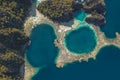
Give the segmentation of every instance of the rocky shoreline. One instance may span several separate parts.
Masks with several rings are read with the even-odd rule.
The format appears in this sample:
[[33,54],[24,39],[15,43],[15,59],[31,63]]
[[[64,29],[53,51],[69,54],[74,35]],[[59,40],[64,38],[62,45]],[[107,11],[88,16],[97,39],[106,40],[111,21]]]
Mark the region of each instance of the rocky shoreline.
[[[44,0],[46,1],[42,1],[42,3],[39,3],[38,8],[37,6],[38,11],[44,15],[46,17],[53,21],[62,24],[60,23],[66,22],[66,23],[72,20],[73,19],[76,12],[81,12],[79,11],[83,12],[82,11],[88,14],[88,15],[92,15],[88,17],[84,20],[87,22],[91,24],[93,24],[100,27],[105,25],[106,21],[105,16],[106,11],[106,7],[104,1],[102,0],[82,0],[84,1],[80,0],[71,0],[67,2],[70,4],[58,5],[54,4],[57,3],[62,4],[66,1],[63,0],[61,3],[61,1],[57,1],[53,2],[55,0],[49,0],[51,1]],[[67,7],[63,5],[68,5],[72,7]],[[54,12],[55,14],[52,13]],[[66,10],[67,8],[67,12]],[[47,5],[44,5],[45,4]],[[51,7],[48,7],[49,6]],[[54,8],[55,7],[57,8]],[[61,9],[62,8],[64,9]],[[73,10],[70,10],[71,9]]]
[[[59,67],[63,67],[65,64],[70,63],[76,61],[81,61],[79,62],[83,61],[81,60],[88,61],[89,58],[94,58],[94,60],[96,56],[98,51],[99,51],[100,48],[106,45],[115,45],[119,46],[120,44],[120,36],[117,32],[116,35],[117,33],[117,38],[115,39],[107,39],[104,35],[104,33],[100,32],[100,28],[92,24],[91,23],[91,27],[96,33],[97,38],[98,36],[98,40],[96,48],[91,53],[87,54],[80,55],[76,54],[72,54],[72,53],[68,51],[64,44],[64,38],[66,34],[66,32],[71,31],[69,30],[73,30],[79,25],[84,24],[86,23],[80,23],[79,21],[75,20],[74,19],[74,23],[71,27],[65,26],[62,24],[61,25],[53,22],[47,18],[46,18],[36,10],[37,16],[35,17],[30,17],[26,22],[25,27],[24,29],[27,35],[29,36],[31,32],[31,30],[35,27],[32,27],[38,24],[46,23],[52,25],[55,30],[56,33],[58,37],[55,41],[54,44],[55,42],[56,48],[57,46],[60,50],[60,53],[56,61],[56,66]],[[68,26],[70,23],[69,21]]]
[[[90,17],[89,15],[86,19],[86,22],[90,23],[88,24],[84,22],[80,22],[76,20],[75,19],[70,21],[66,23],[56,23],[52,21],[43,15],[36,9],[36,16],[32,17],[32,16],[27,19],[24,25],[24,31],[28,37],[29,35],[30,37],[30,34],[32,30],[35,26],[35,25],[45,23],[53,26],[54,29],[56,34],[57,34],[57,38],[54,42],[55,46],[59,48],[60,50],[58,58],[56,60],[56,66],[59,67],[64,67],[65,64],[70,63],[77,61],[81,62],[82,61],[88,61],[90,57],[91,58],[96,59],[96,56],[98,52],[103,46],[110,45],[114,45],[120,47],[120,34],[116,33],[117,37],[118,38],[112,39],[107,39],[104,34],[104,33],[100,31],[100,26],[103,26],[106,22],[104,15],[105,15],[105,11],[104,14],[101,14],[97,12],[93,13],[89,12]],[[66,34],[68,31],[76,29],[78,25],[83,25],[81,24],[85,24],[90,26],[94,31],[96,35],[97,39],[97,45],[95,49],[93,51],[88,54],[79,54],[81,55],[71,53],[65,46],[64,43],[64,38]],[[25,80],[27,80],[32,76],[36,69],[31,67],[30,65],[29,67],[27,60],[25,63]],[[91,9],[92,8],[86,7],[85,7],[87,11],[87,9]],[[99,1],[97,0],[99,2],[104,0],[99,0]],[[97,15],[100,15],[100,17],[98,16]],[[73,22],[73,24],[70,23]],[[90,1],[92,0],[87,0]],[[103,2],[102,3],[104,6]],[[96,15],[92,15],[93,14],[94,14]]]

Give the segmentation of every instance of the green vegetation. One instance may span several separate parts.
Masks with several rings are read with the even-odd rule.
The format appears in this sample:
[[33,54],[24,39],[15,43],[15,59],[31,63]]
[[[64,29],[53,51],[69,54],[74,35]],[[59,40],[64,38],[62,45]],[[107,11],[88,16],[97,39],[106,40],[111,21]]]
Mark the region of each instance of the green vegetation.
[[26,14],[28,10],[27,11],[29,5],[30,6],[31,5],[30,0],[0,0],[0,29],[3,28],[10,27],[14,28],[12,27],[17,28],[22,28],[21,25],[22,24],[24,23],[25,16],[28,14]]
[[[85,20],[89,23],[91,23],[98,26],[102,26],[105,25],[105,5],[103,0],[86,0],[83,2],[82,2],[79,0],[44,0],[46,1],[42,1],[41,4],[40,2],[37,8],[40,13],[42,13],[42,14],[55,22],[61,23],[62,22],[67,22],[73,19],[74,15],[75,12],[80,11],[78,12],[83,11],[88,14],[93,14],[93,12],[96,14],[94,15],[91,15],[93,16],[88,18]],[[96,15],[100,16],[102,17],[95,17],[95,15]]]
[[[38,9],[40,12],[41,13],[48,17],[48,18],[54,20],[52,21],[63,22],[67,22],[72,19],[73,19],[74,12],[75,8],[76,8],[74,4],[75,4],[74,0],[49,0],[51,1],[47,0],[49,1],[43,1],[38,5]],[[79,10],[81,9],[80,7]]]
[[[29,39],[25,35],[23,32],[17,29],[15,32],[14,28],[13,29],[10,29],[10,32],[9,29],[6,30],[6,29],[2,29],[3,30],[3,32],[0,30],[1,31],[0,33],[0,41],[4,46],[10,49],[13,49],[14,50],[20,51],[22,47],[25,45],[26,42],[28,42]],[[9,33],[7,33],[9,31]],[[11,31],[13,31],[11,32]],[[2,32],[2,34],[1,33]]]
[[103,27],[105,25],[106,21],[104,16],[98,13],[94,12],[90,14],[92,15],[88,17],[84,20],[87,22],[87,23],[96,25],[97,26]]
[[20,76],[19,70],[21,65],[24,64],[24,59],[22,51],[23,50],[23,46],[28,42],[29,38],[26,36],[25,35],[23,31],[23,25],[25,20],[27,16],[29,11],[29,7],[30,7],[32,3],[31,4],[31,0],[0,0],[0,80],[22,80],[23,76]]
[[83,10],[87,13],[92,15],[88,17],[84,20],[88,23],[93,24],[97,26],[103,27],[105,24],[106,23],[105,14],[106,10],[105,12],[106,7],[105,9],[105,4],[103,0],[89,0],[83,4]]
[[24,63],[24,59],[22,57],[18,56],[16,52],[6,49],[3,53],[0,53],[0,78],[6,78],[7,77],[12,79],[10,80],[20,80],[20,77],[22,78],[20,75],[19,77],[20,72],[20,68],[23,63]]
[[103,0],[88,0],[83,4],[83,8],[86,13],[90,13],[91,15],[92,12],[96,12],[98,14],[105,15],[105,4]]

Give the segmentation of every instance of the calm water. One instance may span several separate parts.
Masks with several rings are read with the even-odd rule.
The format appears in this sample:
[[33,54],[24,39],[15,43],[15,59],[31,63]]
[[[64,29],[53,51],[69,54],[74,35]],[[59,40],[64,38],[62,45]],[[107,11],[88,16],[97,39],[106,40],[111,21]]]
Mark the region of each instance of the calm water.
[[100,29],[105,33],[105,35],[109,38],[115,38],[115,36],[116,38],[115,33],[118,32],[120,33],[120,0],[105,0],[107,13],[106,14],[106,18],[107,22],[105,26]]
[[82,53],[86,53],[84,52],[88,53],[94,49],[96,45],[96,37],[94,31],[90,28],[88,27],[90,26],[85,25],[87,26],[83,26],[73,31],[68,32],[68,33],[65,38],[65,44],[69,51],[70,50],[72,52],[78,53],[78,54]]
[[57,58],[58,53],[58,49],[54,46],[53,41],[54,43],[54,39],[56,39],[56,36],[53,29],[50,25],[44,24],[40,24],[42,25],[37,25],[37,27],[35,27],[32,31],[32,33],[30,37],[31,41],[31,44],[28,50],[27,51],[26,55],[27,59],[32,66],[36,67],[43,66],[47,65],[51,63],[54,63],[56,56]]
[[86,19],[84,18],[88,15],[84,12],[76,12],[75,17],[74,15],[75,19],[76,19],[82,22]]
[[69,64],[63,68],[60,69],[55,67],[55,64],[51,64],[48,66],[39,71],[33,78],[32,76],[32,80],[120,80],[120,49],[114,46],[107,46],[103,48],[102,48],[97,56],[96,60],[94,60],[90,59],[89,62],[85,62],[79,63],[77,62]]
[[[50,27],[36,27],[32,32],[31,37],[32,43],[30,47],[29,48],[27,55],[28,60],[32,66],[39,67],[47,64],[47,66],[42,69],[30,79],[33,80],[120,80],[120,49],[114,46],[107,46],[102,48],[99,52],[96,58],[96,60],[90,59],[89,62],[81,62],[83,63],[76,62],[69,64],[63,68],[57,68],[54,63],[53,64],[55,58],[58,54],[58,49],[55,48],[53,44],[53,41],[56,37],[52,28]],[[115,32],[120,32],[120,25],[119,21],[120,15],[120,9],[119,11],[120,5],[120,0],[105,0],[105,1],[107,5],[107,12],[106,16],[107,20],[107,24],[103,27],[101,29],[105,34],[106,36],[110,38],[114,38],[115,36]],[[53,47],[51,47],[47,46],[49,45]],[[43,33],[45,33],[44,35],[43,37]],[[51,34],[51,38],[50,36],[49,34]],[[82,18],[81,22],[83,20]],[[43,41],[41,40],[42,38],[43,40]],[[44,46],[47,45],[46,47]],[[48,26],[47,24],[46,26]],[[50,41],[50,45],[49,43]],[[88,48],[87,46],[86,48]],[[46,33],[47,32],[49,33]]]

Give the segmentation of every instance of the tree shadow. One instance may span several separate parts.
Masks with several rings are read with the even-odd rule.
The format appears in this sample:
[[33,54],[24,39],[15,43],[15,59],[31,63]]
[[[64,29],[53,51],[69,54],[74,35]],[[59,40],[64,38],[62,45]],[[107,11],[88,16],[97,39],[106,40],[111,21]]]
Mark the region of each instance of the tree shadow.
[[71,27],[72,27],[72,26],[74,23],[74,19],[73,19],[68,22],[63,22],[59,24],[66,26]]
[[37,4],[37,0],[32,0],[32,4],[30,9],[29,16],[36,16],[36,12]]

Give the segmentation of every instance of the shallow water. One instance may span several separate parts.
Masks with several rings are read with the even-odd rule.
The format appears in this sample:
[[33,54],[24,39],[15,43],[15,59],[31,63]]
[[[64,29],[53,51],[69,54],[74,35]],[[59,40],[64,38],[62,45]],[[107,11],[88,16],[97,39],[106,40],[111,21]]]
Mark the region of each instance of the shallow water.
[[83,63],[76,62],[69,64],[63,68],[58,68],[54,65],[56,64],[51,64],[48,66],[39,71],[33,78],[32,76],[32,80],[120,80],[120,53],[120,49],[116,47],[111,45],[112,46],[107,46],[101,49],[98,55],[97,56],[96,60],[90,59],[89,62],[81,62]]
[[[39,67],[44,64],[48,64],[48,65],[36,73],[31,79],[32,80],[120,80],[120,49],[116,47],[111,45],[112,46],[107,46],[102,48],[99,52],[96,58],[96,60],[90,59],[89,62],[84,62],[84,61],[80,63],[78,62],[71,63],[66,66],[63,68],[57,68],[53,62],[55,58],[55,57],[51,59],[48,59],[48,57],[46,57],[46,54],[40,54],[36,55],[35,50],[36,51],[38,51],[41,49],[34,49],[36,45],[34,44],[38,43],[37,44],[39,43],[39,39],[38,37],[38,41],[36,37],[36,42],[35,39],[33,38],[34,39],[33,42],[31,45],[35,45],[32,49],[32,47],[28,48],[31,49],[30,54],[31,54],[30,59],[31,60],[30,63],[35,66],[39,66]],[[114,38],[115,36],[115,32],[120,32],[120,26],[119,22],[120,14],[119,16],[120,12],[119,8],[120,6],[120,0],[105,0],[107,7],[107,12],[106,16],[107,22],[105,26],[100,29],[104,32],[106,36],[110,38]],[[54,53],[56,53],[59,51],[55,49]],[[80,19],[77,20],[83,21],[85,19],[80,20]],[[40,36],[38,35],[35,36],[39,37]],[[50,52],[50,56],[52,56],[51,54]],[[52,38],[51,41],[52,39],[51,43],[53,40]],[[36,33],[38,34],[40,32]],[[33,53],[31,52],[32,50],[33,52]],[[57,56],[57,54],[54,55]],[[50,40],[49,38],[47,39]],[[41,43],[43,44],[42,41]],[[38,46],[40,47],[39,44]],[[38,56],[41,55],[43,56]],[[51,60],[50,62],[48,61]],[[47,36],[46,34],[45,36]],[[35,55],[33,55],[34,53]],[[48,31],[49,33],[49,30]],[[48,53],[47,54],[48,56]],[[39,63],[41,64],[38,64]]]
[[92,49],[93,51],[97,43],[96,41],[96,37],[94,31],[90,28],[88,28],[90,27],[86,25],[84,26],[83,26],[75,30],[68,32],[65,38],[65,44],[68,50],[72,52],[80,54],[83,53],[88,53],[92,51]]
[[27,51],[26,56],[28,61],[32,66],[36,67],[43,66],[47,65],[51,63],[55,63],[54,62],[58,54],[58,48],[55,47],[54,43],[53,43],[56,38],[56,36],[53,29],[50,25],[46,24],[42,24],[38,25],[33,29],[30,37],[31,43],[31,44]]
[[87,15],[85,12],[76,12],[74,18],[82,22],[84,21]]

